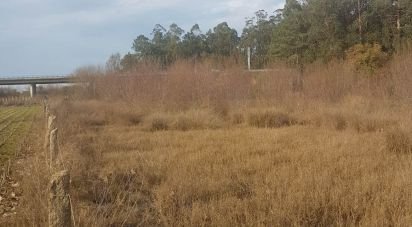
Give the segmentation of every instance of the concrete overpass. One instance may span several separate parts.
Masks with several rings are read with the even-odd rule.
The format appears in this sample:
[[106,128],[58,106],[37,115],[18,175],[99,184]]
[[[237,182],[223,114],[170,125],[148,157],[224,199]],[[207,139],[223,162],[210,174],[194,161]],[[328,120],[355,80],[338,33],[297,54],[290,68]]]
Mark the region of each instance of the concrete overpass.
[[33,98],[36,94],[36,88],[37,84],[62,84],[75,83],[79,82],[79,80],[73,77],[69,76],[39,76],[35,77],[6,77],[0,78],[0,85],[30,85],[30,94]]

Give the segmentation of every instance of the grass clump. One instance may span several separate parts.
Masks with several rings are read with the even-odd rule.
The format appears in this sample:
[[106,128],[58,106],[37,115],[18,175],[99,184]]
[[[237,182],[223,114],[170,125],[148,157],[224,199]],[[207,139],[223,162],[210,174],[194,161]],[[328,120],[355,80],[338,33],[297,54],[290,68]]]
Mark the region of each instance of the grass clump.
[[168,115],[158,114],[154,114],[149,117],[147,121],[149,131],[165,131],[170,129],[170,127],[171,121],[169,116]]
[[399,129],[390,132],[386,134],[386,146],[388,151],[396,153],[412,153],[412,142],[409,136],[406,132]]
[[214,129],[221,128],[224,124],[221,118],[215,113],[212,111],[199,109],[201,110],[192,110],[178,114],[174,118],[172,127],[174,130],[185,131],[191,130]]
[[231,115],[231,123],[235,125],[239,125],[244,123],[245,122],[245,118],[243,114],[241,113],[235,113]]
[[215,113],[213,111],[205,110],[189,110],[189,111],[178,113],[156,113],[151,115],[145,120],[146,128],[150,131],[160,131],[171,130],[184,131],[195,130],[212,129],[216,129],[221,128],[224,124],[223,120]]
[[335,129],[339,131],[342,131],[346,129],[347,127],[347,123],[348,125],[347,121],[343,115],[339,114],[335,116]]
[[196,129],[201,127],[199,123],[192,119],[186,116],[182,115],[177,117],[174,123],[174,128],[179,129],[177,130],[186,131]]
[[394,125],[396,125],[396,122],[391,120],[376,118],[363,117],[359,116],[354,116],[352,120],[352,123],[353,127],[357,132],[362,133],[366,133],[383,131],[385,129],[390,128]]
[[137,113],[132,112],[128,113],[121,113],[117,114],[120,116],[116,119],[116,121],[125,125],[132,126],[138,125],[142,123],[143,122],[144,114],[140,113]]
[[249,125],[260,128],[276,128],[285,127],[293,125],[295,125],[298,121],[294,118],[285,113],[279,112],[266,111],[264,112],[259,112],[250,114],[248,120]]

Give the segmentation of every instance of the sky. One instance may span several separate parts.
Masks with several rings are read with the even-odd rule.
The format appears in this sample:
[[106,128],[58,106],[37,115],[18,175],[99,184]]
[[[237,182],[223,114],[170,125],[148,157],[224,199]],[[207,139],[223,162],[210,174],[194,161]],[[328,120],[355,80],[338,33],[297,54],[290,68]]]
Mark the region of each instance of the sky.
[[89,65],[104,65],[109,56],[114,53],[126,54],[131,51],[132,41],[140,34],[149,36],[155,24],[160,24],[166,27],[173,23],[177,24],[187,32],[197,22],[204,33],[219,23],[226,21],[232,27],[237,29],[240,34],[247,17],[252,17],[257,10],[264,9],[270,14],[284,5],[284,0],[211,0],[205,1],[191,0],[0,0],[0,77],[12,76],[45,75],[66,75],[71,73],[78,67]]

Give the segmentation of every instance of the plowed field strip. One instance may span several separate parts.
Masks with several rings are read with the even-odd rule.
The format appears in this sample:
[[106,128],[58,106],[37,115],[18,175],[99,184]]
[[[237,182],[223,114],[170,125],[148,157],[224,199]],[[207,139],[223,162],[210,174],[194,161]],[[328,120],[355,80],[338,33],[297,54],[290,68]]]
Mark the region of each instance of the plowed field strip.
[[6,143],[21,126],[26,123],[26,119],[30,116],[30,109],[26,109],[28,110],[24,110],[17,115],[13,118],[2,128],[0,128],[0,148]]
[[[20,111],[16,111],[11,114],[5,119],[0,124],[0,139],[2,134],[5,130],[8,130],[8,127],[12,126],[12,124],[20,121],[21,120],[20,118],[26,114],[29,110],[30,109],[24,109]],[[1,138],[0,140],[1,142]]]
[[8,120],[11,117],[17,113],[18,113],[18,110],[16,109],[11,109],[11,107],[8,111],[0,112],[0,125],[4,122]]
[[37,107],[11,107],[7,110],[3,109],[0,112],[0,166],[6,161],[10,159],[15,153],[21,143],[25,137],[32,124],[34,118],[41,108]]

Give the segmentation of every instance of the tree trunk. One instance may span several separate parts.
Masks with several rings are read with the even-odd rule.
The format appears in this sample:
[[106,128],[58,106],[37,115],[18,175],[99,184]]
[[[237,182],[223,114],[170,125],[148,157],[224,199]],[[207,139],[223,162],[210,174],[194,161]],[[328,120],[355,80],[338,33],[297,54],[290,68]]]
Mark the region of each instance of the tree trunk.
[[358,25],[359,35],[360,43],[363,43],[363,37],[361,36],[363,36],[362,32],[363,34],[362,28],[363,30],[362,26],[361,11],[361,0],[358,0]]

